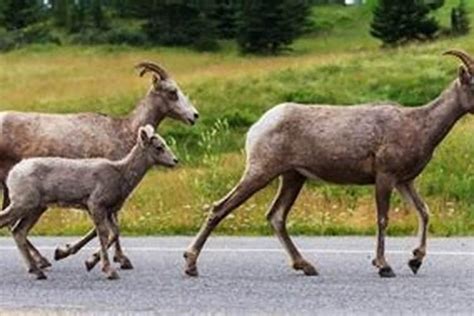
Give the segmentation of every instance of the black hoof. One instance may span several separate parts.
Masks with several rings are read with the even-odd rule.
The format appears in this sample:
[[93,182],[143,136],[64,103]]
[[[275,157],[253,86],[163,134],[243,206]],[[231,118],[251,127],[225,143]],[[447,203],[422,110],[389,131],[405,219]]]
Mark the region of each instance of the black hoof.
[[408,264],[413,273],[416,275],[418,271],[422,264],[422,260],[415,258],[410,260],[409,260]]
[[120,262],[120,268],[123,270],[130,270],[134,269],[134,268],[131,262],[128,258],[123,258]]
[[92,270],[95,267],[96,263],[95,261],[86,260],[85,263],[86,268],[88,272]]
[[67,245],[66,248],[62,248],[60,247],[56,248],[54,255],[54,260],[58,261],[67,257],[70,255],[68,250],[69,248]]
[[385,278],[392,278],[396,276],[391,267],[390,266],[386,266],[379,269],[379,273],[380,277]]
[[309,263],[305,261],[301,262],[298,262],[293,264],[293,268],[296,270],[302,270],[306,276],[318,276],[319,274],[317,270]]
[[41,269],[46,269],[52,266],[52,265],[47,259],[43,258],[39,261],[38,266]]
[[185,252],[183,256],[184,257],[186,261],[185,270],[185,274],[191,277],[196,277],[199,275],[196,264],[196,255],[190,252]]

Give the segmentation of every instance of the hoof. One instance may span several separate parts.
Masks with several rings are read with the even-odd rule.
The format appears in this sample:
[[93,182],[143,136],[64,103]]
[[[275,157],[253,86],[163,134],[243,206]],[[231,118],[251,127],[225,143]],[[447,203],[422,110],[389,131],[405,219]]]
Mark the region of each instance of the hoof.
[[416,275],[418,271],[422,264],[422,260],[415,258],[410,260],[409,260],[408,264],[413,273]]
[[197,277],[199,274],[197,269],[196,262],[197,257],[196,254],[189,252],[185,252],[184,255],[185,261],[186,259],[185,270],[185,274],[192,277]]
[[392,278],[396,276],[391,267],[390,266],[386,266],[379,269],[379,273],[380,277],[385,278]]
[[94,261],[90,259],[85,261],[85,265],[88,272],[92,270],[96,265],[96,261],[94,259]]
[[46,269],[52,266],[52,264],[45,258],[41,258],[38,262],[37,264],[40,270],[41,269]]
[[123,270],[130,270],[134,269],[134,268],[131,262],[126,256],[120,258],[114,257],[114,262],[116,262],[120,264],[120,268]]
[[34,275],[36,280],[46,280],[47,278],[46,274],[42,271],[38,269],[31,269],[27,272]]
[[305,261],[301,261],[293,264],[293,269],[298,270],[303,270],[304,274],[307,276],[315,276],[319,275],[319,274],[315,268],[314,267],[314,266],[309,263]]
[[54,259],[57,261],[58,261],[67,257],[70,255],[69,250],[69,245],[65,245],[67,246],[63,248],[61,247],[56,248],[54,255]]
[[112,270],[106,273],[108,281],[109,280],[116,280],[120,278],[119,275],[115,270]]

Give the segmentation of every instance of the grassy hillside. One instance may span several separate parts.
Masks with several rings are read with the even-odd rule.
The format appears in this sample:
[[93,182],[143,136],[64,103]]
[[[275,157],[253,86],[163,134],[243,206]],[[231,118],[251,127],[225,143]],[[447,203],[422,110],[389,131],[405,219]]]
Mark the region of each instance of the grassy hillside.
[[[167,67],[201,112],[202,120],[193,129],[168,120],[159,129],[173,145],[183,163],[180,168],[172,171],[156,170],[149,174],[124,209],[122,215],[123,232],[130,234],[192,234],[197,231],[211,203],[220,198],[238,181],[244,166],[243,145],[247,128],[273,105],[286,101],[310,103],[351,104],[379,100],[393,100],[408,106],[418,106],[436,97],[456,76],[458,61],[440,55],[448,48],[461,48],[474,53],[474,40],[472,36],[449,39],[397,49],[379,49],[379,43],[368,35],[371,14],[368,7],[352,7],[323,6],[314,8],[313,16],[319,31],[295,42],[293,53],[277,57],[245,57],[238,54],[232,43],[226,43],[223,51],[215,53],[197,53],[175,48],[137,49],[122,47],[68,47],[38,46],[0,55],[0,110],[14,109],[24,111],[57,112],[99,111],[116,116],[124,115],[133,109],[135,103],[147,90],[149,82],[137,76],[133,69],[135,63],[144,59],[156,60]],[[474,234],[474,119],[465,117],[456,127],[439,149],[418,184],[433,213],[431,232],[438,235]],[[291,213],[289,222],[291,232],[305,234],[373,234],[375,219],[371,187],[345,187],[310,183],[305,188]],[[219,232],[229,234],[269,234],[270,230],[263,215],[276,190],[275,183],[249,201],[220,226]],[[43,218],[35,232],[43,234],[75,234],[84,232],[91,226],[84,214],[53,210]],[[414,233],[417,227],[415,213],[396,196],[391,215],[390,234]],[[446,26],[449,15],[449,8],[437,13]],[[450,0],[447,6],[458,1]]]

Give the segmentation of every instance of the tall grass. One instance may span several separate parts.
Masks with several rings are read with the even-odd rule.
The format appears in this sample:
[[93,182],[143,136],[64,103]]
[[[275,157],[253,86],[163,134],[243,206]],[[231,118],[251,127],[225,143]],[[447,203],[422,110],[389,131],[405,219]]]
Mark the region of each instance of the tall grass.
[[[321,30],[298,41],[294,46],[294,52],[278,57],[243,57],[229,44],[225,51],[214,53],[197,53],[184,49],[133,49],[125,47],[32,47],[0,56],[0,109],[64,113],[84,111],[99,111],[115,116],[126,115],[145,92],[150,83],[134,74],[133,65],[143,59],[157,60],[167,67],[201,112],[202,120],[193,129],[168,120],[159,129],[183,161],[181,168],[172,171],[160,169],[150,172],[123,210],[122,221],[123,231],[128,234],[193,234],[202,222],[210,205],[229,191],[238,181],[244,167],[245,156],[243,151],[246,129],[268,109],[281,102],[291,101],[306,103],[347,104],[362,103],[377,100],[392,100],[408,106],[419,106],[434,98],[455,78],[458,62],[440,55],[445,49],[456,47],[474,52],[473,37],[462,37],[396,49],[383,49],[367,34],[370,11],[366,8],[348,8],[328,6],[314,9],[314,18]],[[461,121],[438,149],[432,161],[417,183],[433,214],[431,233],[437,235],[474,234],[474,165],[474,122],[471,117]],[[371,187],[339,186],[309,183],[302,192],[289,219],[290,231],[301,234],[370,234],[374,232],[374,211]],[[218,232],[228,234],[269,234],[270,230],[263,216],[276,191],[277,183],[273,183],[246,203],[219,227]],[[62,210],[53,210],[44,217],[34,232],[41,234],[77,234],[85,232],[91,225],[82,212],[72,214]],[[391,213],[390,234],[413,234],[417,227],[415,213],[396,196]],[[438,13],[444,22],[449,10],[445,9]]]

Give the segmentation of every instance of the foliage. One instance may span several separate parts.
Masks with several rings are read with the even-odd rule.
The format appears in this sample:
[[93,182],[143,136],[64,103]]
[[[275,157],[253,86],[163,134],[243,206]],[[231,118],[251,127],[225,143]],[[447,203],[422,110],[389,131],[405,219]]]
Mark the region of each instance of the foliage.
[[8,51],[20,48],[25,46],[29,44],[60,44],[60,39],[50,33],[48,26],[43,24],[34,24],[20,29],[8,32],[0,32],[0,51]]
[[415,40],[422,40],[433,39],[439,29],[438,23],[434,18],[429,15],[430,10],[437,8],[444,3],[436,3],[431,6],[426,5],[425,2],[418,0],[380,0],[378,5],[374,10],[374,14],[371,26],[371,35],[381,40],[386,45],[392,45],[403,44]]
[[215,21],[215,25],[219,38],[226,39],[231,39],[236,37],[238,24],[239,20],[239,12],[240,8],[237,1],[221,0],[216,0],[215,6],[212,11],[210,16],[213,21]]
[[468,12],[466,6],[465,0],[460,0],[459,5],[451,10],[451,30],[453,34],[458,35],[464,35],[469,33],[470,29],[470,21]]
[[38,22],[44,18],[44,7],[36,0],[4,0],[2,18],[0,25],[4,26],[8,31],[12,31],[21,29],[25,27],[34,23]]
[[201,50],[206,50],[213,49],[217,46],[216,39],[216,30],[213,22],[208,16],[208,12],[199,6],[180,1],[174,2],[163,0],[157,0],[147,14],[146,18],[147,22],[142,26],[151,42],[164,45],[194,46]]
[[307,1],[301,0],[292,1],[287,0],[283,1],[244,1],[238,38],[238,42],[242,51],[249,53],[266,53],[275,54],[282,50],[286,49],[296,38],[302,34],[307,23],[310,11],[310,7]]

